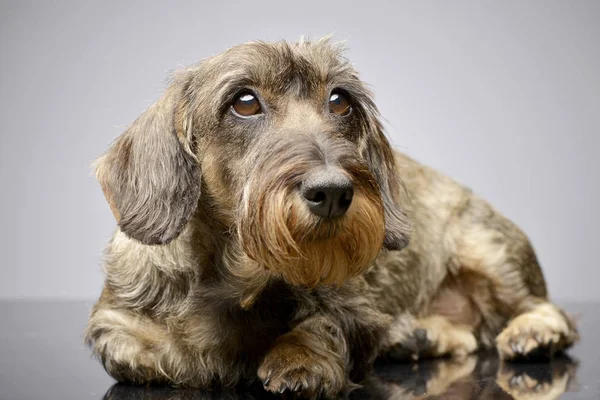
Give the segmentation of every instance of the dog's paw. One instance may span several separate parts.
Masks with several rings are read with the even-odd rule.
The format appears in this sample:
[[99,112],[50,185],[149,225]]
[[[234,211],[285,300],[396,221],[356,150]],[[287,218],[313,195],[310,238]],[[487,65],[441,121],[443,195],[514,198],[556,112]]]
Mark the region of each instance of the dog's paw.
[[329,354],[325,351],[315,351],[300,343],[282,341],[269,351],[258,370],[258,376],[261,380],[265,389],[271,392],[292,395],[296,397],[313,399],[321,397],[330,398],[337,396],[344,388],[346,382],[343,367],[334,354]]
[[508,328],[500,334],[496,340],[499,354],[502,359],[510,360],[517,359],[549,359],[553,356],[557,349],[557,344],[559,343],[561,334],[553,331],[545,327],[532,327],[525,329]]
[[394,360],[415,360],[432,357],[449,356],[457,358],[463,358],[475,352],[479,346],[473,333],[459,325],[455,325],[451,323],[443,317],[439,316],[430,316],[416,321],[416,327],[411,334],[402,336],[396,335],[400,338],[395,341],[390,340],[391,343],[384,352],[385,357]]
[[422,358],[448,356],[459,358],[463,358],[476,351],[478,347],[477,341],[472,332],[460,326],[451,323],[443,317],[439,316],[430,316],[417,321],[417,327],[408,341],[404,341],[400,343],[402,348],[412,349],[411,358],[415,360]]
[[500,358],[507,360],[532,359],[551,359],[556,352],[572,344],[576,337],[576,333],[572,330],[564,316],[556,311],[555,307],[550,304],[543,304],[531,311],[520,315],[511,321],[505,329],[496,337],[496,343]]
[[437,324],[434,320],[423,322],[425,327],[427,341],[430,343],[429,348],[422,352],[422,357],[432,357],[449,356],[455,358],[465,358],[477,350],[478,344],[476,339],[472,332],[450,324],[449,325]]
[[394,344],[386,350],[386,358],[396,361],[417,360],[424,354],[429,351],[431,344],[426,331],[421,328],[416,329],[409,335],[399,342]]

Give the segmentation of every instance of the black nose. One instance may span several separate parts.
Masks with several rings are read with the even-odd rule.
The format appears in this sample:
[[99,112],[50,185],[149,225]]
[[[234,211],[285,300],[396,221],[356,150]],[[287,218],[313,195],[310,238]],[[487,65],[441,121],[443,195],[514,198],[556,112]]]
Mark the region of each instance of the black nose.
[[302,194],[312,213],[321,217],[337,217],[345,214],[351,204],[353,197],[353,185],[349,178],[341,172],[331,169],[327,169],[311,175],[303,182],[300,189]]

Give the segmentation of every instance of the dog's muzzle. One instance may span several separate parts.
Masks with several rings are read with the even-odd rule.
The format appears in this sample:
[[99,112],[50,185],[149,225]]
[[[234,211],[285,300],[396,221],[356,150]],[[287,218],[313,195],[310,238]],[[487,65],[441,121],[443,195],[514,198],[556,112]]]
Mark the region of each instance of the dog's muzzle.
[[318,284],[339,284],[364,272],[382,249],[385,233],[385,220],[383,199],[375,177],[352,143],[340,140],[309,137],[299,142],[297,136],[281,137],[272,136],[261,148],[260,158],[252,160],[253,168],[244,190],[243,205],[238,221],[238,231],[243,250],[250,259],[293,285],[314,286]]

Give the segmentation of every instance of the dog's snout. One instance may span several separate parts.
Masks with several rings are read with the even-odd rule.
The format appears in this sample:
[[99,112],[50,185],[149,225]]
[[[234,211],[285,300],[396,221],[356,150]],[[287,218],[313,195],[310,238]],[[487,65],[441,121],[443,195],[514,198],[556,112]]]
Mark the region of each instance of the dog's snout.
[[312,213],[321,217],[339,217],[346,213],[352,202],[354,193],[352,181],[344,174],[340,171],[332,169],[326,169],[310,175],[302,184],[300,189],[302,194]]

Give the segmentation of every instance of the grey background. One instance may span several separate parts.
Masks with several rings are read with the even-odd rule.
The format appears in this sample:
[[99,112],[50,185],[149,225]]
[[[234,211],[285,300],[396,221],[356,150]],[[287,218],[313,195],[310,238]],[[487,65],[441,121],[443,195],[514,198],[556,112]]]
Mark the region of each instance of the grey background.
[[393,143],[402,150],[458,179],[485,197],[526,231],[538,251],[553,297],[565,300],[600,299],[597,253],[600,219],[598,208],[600,162],[596,156],[600,142],[600,1],[508,1],[438,2],[370,1],[359,6],[347,1],[250,1],[234,2],[143,2],[117,1],[89,2],[1,1],[0,14],[0,297],[94,298],[99,294],[102,282],[100,264],[102,251],[115,225],[97,182],[91,177],[89,165],[137,115],[159,97],[167,72],[248,40],[296,40],[304,33],[316,38],[331,32],[339,39],[347,39],[349,57],[375,92]]

